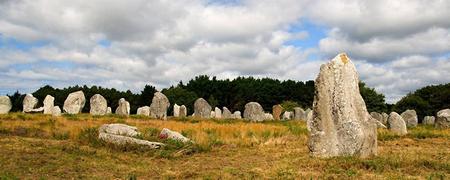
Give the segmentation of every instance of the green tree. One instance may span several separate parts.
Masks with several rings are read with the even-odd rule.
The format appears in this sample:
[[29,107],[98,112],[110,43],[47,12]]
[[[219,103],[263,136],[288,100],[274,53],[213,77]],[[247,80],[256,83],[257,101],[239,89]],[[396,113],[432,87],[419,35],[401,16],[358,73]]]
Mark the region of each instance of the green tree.
[[360,93],[364,100],[367,108],[368,112],[387,112],[387,106],[385,102],[385,96],[382,94],[376,92],[374,88],[371,88],[367,87],[365,83],[361,82],[360,81],[359,86]]

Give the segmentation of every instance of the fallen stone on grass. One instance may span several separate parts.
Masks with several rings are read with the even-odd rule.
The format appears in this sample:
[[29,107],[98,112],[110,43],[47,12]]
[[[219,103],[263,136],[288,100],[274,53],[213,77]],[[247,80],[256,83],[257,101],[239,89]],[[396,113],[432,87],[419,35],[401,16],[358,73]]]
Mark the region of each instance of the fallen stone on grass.
[[100,139],[106,142],[118,145],[122,145],[133,144],[139,145],[146,146],[152,149],[158,149],[165,145],[165,144],[157,142],[153,142],[125,136],[112,134],[106,133],[99,133],[99,139]]
[[123,124],[104,124],[99,128],[99,132],[101,133],[105,133],[118,135],[122,135],[132,137],[139,135],[140,133],[138,132],[136,127]]
[[178,141],[183,142],[183,143],[192,142],[190,139],[184,136],[180,133],[175,131],[169,130],[171,129],[164,128],[161,132],[159,136],[159,138],[164,139],[170,139]]
[[135,138],[134,137],[140,134],[137,130],[137,128],[136,127],[123,124],[103,124],[99,129],[99,139],[100,139],[106,142],[118,145],[122,145],[133,144],[139,145],[146,146],[153,149],[157,149],[165,145],[163,143],[155,142],[148,141]]

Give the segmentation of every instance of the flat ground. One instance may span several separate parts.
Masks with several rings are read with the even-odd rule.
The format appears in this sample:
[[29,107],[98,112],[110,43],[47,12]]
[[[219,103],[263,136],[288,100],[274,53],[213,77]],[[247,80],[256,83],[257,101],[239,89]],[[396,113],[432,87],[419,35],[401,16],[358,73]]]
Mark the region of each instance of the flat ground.
[[[252,123],[233,120],[214,120],[170,119],[166,121],[155,120],[137,116],[132,116],[127,118],[115,116],[97,117],[85,114],[74,116],[53,117],[44,115],[14,113],[0,116],[0,179],[65,179],[69,178],[96,179],[205,179],[340,179],[450,179],[450,130],[437,130],[429,126],[420,126],[409,130],[409,135],[400,137],[381,129],[378,134],[379,156],[365,159],[346,157],[322,159],[309,157],[307,145],[307,130],[304,122],[282,122]],[[159,150],[152,150],[129,146],[120,147],[108,145],[96,139],[96,128],[105,123],[124,123],[138,127],[143,134],[139,138],[157,141],[160,130],[165,127],[179,132],[194,140],[196,144],[182,144],[170,141],[163,141],[169,145]]]

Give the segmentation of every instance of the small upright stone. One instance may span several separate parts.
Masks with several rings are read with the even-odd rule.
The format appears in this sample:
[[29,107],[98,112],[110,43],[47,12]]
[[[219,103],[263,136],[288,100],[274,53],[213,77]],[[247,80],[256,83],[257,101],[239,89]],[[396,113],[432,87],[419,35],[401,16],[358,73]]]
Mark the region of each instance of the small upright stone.
[[10,98],[7,96],[0,96],[0,114],[5,114],[9,113],[12,108],[12,104]]
[[264,111],[262,107],[259,103],[255,102],[250,102],[245,105],[244,115],[244,119],[252,121],[264,121],[265,117],[265,115]]
[[23,100],[23,112],[26,113],[32,112],[33,109],[35,109],[38,102],[38,99],[33,96],[32,94],[26,94],[26,95]]
[[418,118],[415,110],[406,110],[406,111],[401,114],[401,115],[407,126],[408,127],[416,127],[418,123]]
[[280,117],[283,111],[283,109],[281,105],[279,104],[275,105],[272,107],[272,113],[274,120],[280,120]]
[[397,113],[395,112],[391,112],[389,117],[388,120],[388,128],[393,132],[396,134],[401,135],[406,135],[407,133],[407,129],[406,124],[402,117]]
[[215,118],[215,111],[211,111],[210,113],[210,117],[213,118]]
[[242,119],[241,112],[239,111],[235,111],[232,116],[233,119]]
[[223,114],[222,114],[224,119],[230,119],[232,116],[231,112],[227,107],[223,107]]
[[112,108],[111,107],[107,107],[106,115],[107,114],[112,114]]
[[144,106],[137,109],[137,115],[148,116],[150,116],[150,107],[148,106]]
[[167,109],[169,108],[170,104],[169,100],[168,99],[163,93],[159,92],[155,92],[153,97],[152,102],[150,106],[150,116],[153,118],[165,120],[167,119]]
[[308,142],[310,153],[314,156],[323,157],[346,156],[352,156],[367,157],[377,154],[377,129],[376,122],[372,119],[367,111],[365,102],[360,93],[359,88],[359,79],[358,74],[354,65],[344,52],[326,64],[321,65],[319,74],[315,81],[315,93],[313,105],[313,116],[310,125],[310,130]]
[[269,120],[270,121],[274,120],[273,115],[270,113],[265,113],[265,120]]
[[304,113],[306,112],[301,108],[299,107],[295,107],[294,110],[294,118],[292,119],[297,120],[301,120],[305,121],[306,119],[306,115],[308,115]]
[[44,109],[43,114],[52,114],[52,113],[54,106],[54,99],[56,99],[52,96],[50,95],[47,95],[44,100],[43,102],[44,106],[43,105]]
[[81,91],[75,91],[77,92],[70,93],[66,99],[64,103],[63,109],[66,113],[71,114],[76,114],[81,113],[82,110],[85,105],[86,100],[83,92]]
[[179,113],[179,117],[182,118],[187,117],[187,109],[185,105],[181,105],[183,106],[180,106]]
[[437,113],[435,124],[435,127],[441,129],[445,129],[450,128],[450,109],[445,109],[438,112]]
[[292,120],[294,116],[294,113],[290,111],[285,111],[283,115],[283,120]]
[[105,115],[107,112],[107,107],[108,109],[107,103],[107,101],[102,95],[98,94],[94,94],[90,99],[90,114],[93,115]]
[[180,115],[180,106],[175,103],[173,107],[173,116],[175,117],[179,117]]
[[123,98],[122,97],[119,101],[118,106],[115,112],[116,114],[120,115],[129,116],[130,112],[130,105],[128,101],[127,101]]
[[54,106],[52,109],[52,116],[59,117],[57,116],[61,116],[61,110],[59,106]]
[[209,118],[211,114],[211,109],[212,109],[208,102],[202,98],[200,98],[196,100],[194,104],[194,113],[195,117],[200,118]]
[[435,117],[433,116],[425,116],[422,123],[426,125],[434,125],[435,123]]
[[215,118],[217,119],[221,119],[222,117],[222,112],[220,108],[216,107],[215,108],[214,112],[215,110]]

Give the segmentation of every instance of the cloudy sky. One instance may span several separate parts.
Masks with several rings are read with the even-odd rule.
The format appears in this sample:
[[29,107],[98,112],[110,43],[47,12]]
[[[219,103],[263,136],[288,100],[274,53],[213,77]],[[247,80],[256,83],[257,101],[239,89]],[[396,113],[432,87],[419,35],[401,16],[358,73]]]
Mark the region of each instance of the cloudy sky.
[[239,76],[250,76],[300,80],[310,80],[316,77],[320,65],[340,52],[346,52],[357,66],[361,79],[378,91],[386,95],[388,102],[394,102],[407,93],[423,86],[450,82],[450,1],[446,0],[301,0],[116,0],[0,0],[0,94],[13,93],[16,89],[27,94],[46,84],[56,87],[63,87],[77,84],[98,85],[139,92],[145,84],[151,84],[160,89],[175,84],[181,80],[186,81],[201,73],[222,78],[233,78]]

